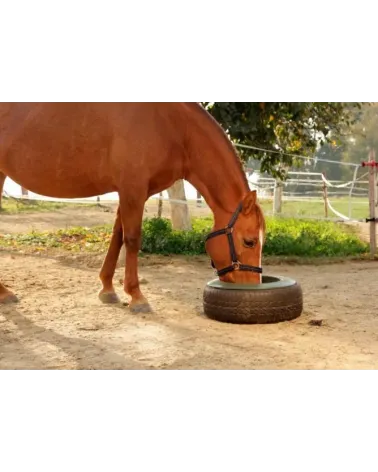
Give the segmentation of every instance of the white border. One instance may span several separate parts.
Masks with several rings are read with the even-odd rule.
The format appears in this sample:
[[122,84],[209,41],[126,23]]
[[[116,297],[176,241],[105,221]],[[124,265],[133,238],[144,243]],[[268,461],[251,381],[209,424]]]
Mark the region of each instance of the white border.
[[2,4],[0,11],[1,22],[0,34],[1,54],[0,99],[22,101],[198,101],[202,100],[225,101],[324,101],[374,101],[378,96],[372,54],[375,50],[375,30],[368,2],[344,2],[341,17],[339,4],[321,1],[305,12],[301,1],[258,3],[236,1],[231,4],[222,1],[192,2],[182,7],[172,1],[151,2],[109,1],[105,3],[87,0],[58,2],[13,0]]
[[[0,101],[267,101],[377,101],[378,92],[374,61],[376,54],[376,19],[371,2],[239,2],[124,2],[72,1],[58,2],[13,0],[0,5],[0,42],[1,46]],[[40,471],[157,471],[299,471],[375,470],[375,435],[368,430],[376,425],[376,398],[372,372],[140,372],[1,372],[1,441],[0,468],[6,472],[32,470]]]
[[2,373],[1,403],[2,407],[0,438],[2,446],[0,461],[1,470],[9,472],[29,470],[36,471],[189,471],[303,471],[376,470],[376,436],[369,431],[377,422],[376,392],[372,374],[366,371],[339,372],[335,371],[260,371],[252,372],[230,371],[173,371],[87,372],[32,371]]

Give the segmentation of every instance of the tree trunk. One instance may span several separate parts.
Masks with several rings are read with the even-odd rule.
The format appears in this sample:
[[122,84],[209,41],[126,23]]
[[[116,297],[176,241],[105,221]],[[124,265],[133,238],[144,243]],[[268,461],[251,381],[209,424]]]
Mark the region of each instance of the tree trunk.
[[171,217],[172,225],[173,229],[178,230],[184,230],[188,231],[192,229],[191,221],[189,211],[188,205],[186,202],[186,198],[184,184],[184,180],[178,180],[173,186],[168,189],[168,194],[170,199],[180,201],[179,203],[175,202],[171,202]]
[[163,192],[160,192],[159,196],[158,205],[158,215],[157,213],[158,218],[160,218],[162,217],[163,207]]
[[197,189],[197,207],[201,207],[202,205],[202,197],[199,191]]

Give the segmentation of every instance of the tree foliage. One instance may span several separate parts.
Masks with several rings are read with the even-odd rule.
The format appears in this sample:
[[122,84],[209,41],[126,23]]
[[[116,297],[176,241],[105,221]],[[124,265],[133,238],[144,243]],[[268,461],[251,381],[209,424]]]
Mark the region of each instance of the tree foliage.
[[367,160],[368,154],[370,150],[375,150],[378,155],[378,102],[365,105],[362,109],[362,113],[357,123],[353,126],[351,134],[346,141],[344,137],[344,143],[347,147],[347,153],[345,157],[346,162],[359,163],[363,160]]
[[260,161],[260,170],[276,176],[285,176],[285,167],[295,165],[299,167],[302,160],[295,156],[312,156],[319,147],[347,133],[352,125],[358,120],[361,103],[321,102],[202,102],[202,104],[214,118],[218,121],[235,144],[245,145],[260,148],[267,151],[238,148],[241,158],[245,161],[252,158]]
[[[326,159],[343,163],[348,163],[359,164],[363,161],[367,161],[370,150],[375,150],[378,157],[378,103],[367,103],[362,106],[360,115],[358,120],[350,129],[348,134],[336,136],[332,142],[326,144],[317,151],[316,156],[321,159]],[[316,166],[317,170],[326,173],[327,177],[332,180],[348,180],[352,179],[355,168],[351,166],[336,165],[319,162]]]

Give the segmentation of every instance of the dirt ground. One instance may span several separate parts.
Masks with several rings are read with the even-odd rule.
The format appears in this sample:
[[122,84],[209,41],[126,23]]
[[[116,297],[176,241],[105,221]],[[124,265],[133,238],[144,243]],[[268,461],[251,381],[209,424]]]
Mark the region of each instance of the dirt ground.
[[[80,225],[90,227],[105,224],[113,224],[116,213],[117,203],[107,203],[100,206],[67,207],[51,212],[43,212],[8,214],[0,213],[0,233],[5,234],[35,230],[41,231],[46,230],[53,230],[63,228],[67,228]],[[192,216],[207,216],[212,214],[208,207],[197,207],[194,203],[190,202],[189,208]],[[151,200],[145,204],[145,217],[152,217],[157,216],[158,205],[157,201]],[[164,201],[162,217],[170,217],[170,205]]]
[[[94,255],[75,256],[63,254],[52,257],[30,256],[0,252],[1,279],[15,290],[20,298],[20,304],[12,306],[0,306],[0,369],[374,369],[378,368],[378,311],[376,306],[378,262],[358,262],[315,266],[293,265],[265,266],[265,273],[291,276],[301,284],[304,295],[304,313],[298,320],[272,325],[248,326],[229,325],[209,320],[202,314],[202,294],[205,283],[214,277],[207,258],[143,257],[140,261],[140,275],[143,280],[143,289],[154,309],[154,313],[147,315],[132,315],[126,306],[105,306],[96,298],[100,286],[98,278],[102,257]],[[59,217],[55,211],[53,215],[43,214],[0,217],[0,233],[30,229],[30,224],[40,229],[68,226],[70,219]],[[72,215],[75,224],[99,224],[113,219],[114,214],[93,210],[92,217],[80,211],[81,219]],[[323,320],[321,327],[310,324],[314,320]],[[116,281],[122,277],[122,267],[116,272]],[[122,295],[122,287],[117,291]]]

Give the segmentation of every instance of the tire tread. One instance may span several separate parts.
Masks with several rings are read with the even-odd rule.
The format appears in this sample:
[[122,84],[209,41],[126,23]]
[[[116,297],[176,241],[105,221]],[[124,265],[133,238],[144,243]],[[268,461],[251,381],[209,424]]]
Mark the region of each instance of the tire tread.
[[262,324],[293,320],[301,315],[303,308],[303,297],[300,285],[297,283],[289,287],[257,291],[223,290],[209,286],[205,287],[203,298],[204,313],[211,319],[224,322],[243,324]]

